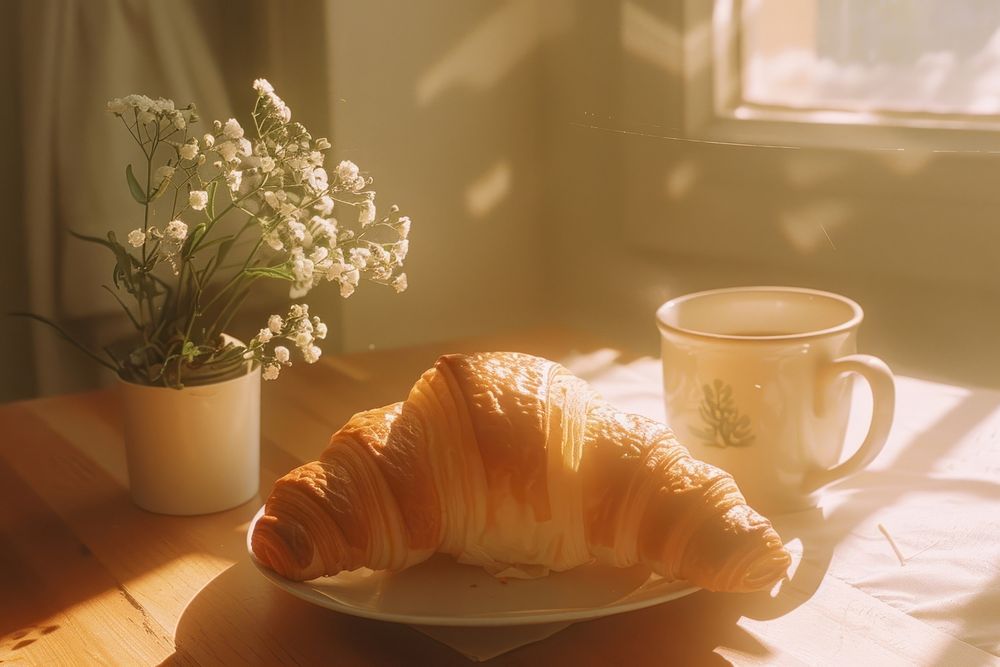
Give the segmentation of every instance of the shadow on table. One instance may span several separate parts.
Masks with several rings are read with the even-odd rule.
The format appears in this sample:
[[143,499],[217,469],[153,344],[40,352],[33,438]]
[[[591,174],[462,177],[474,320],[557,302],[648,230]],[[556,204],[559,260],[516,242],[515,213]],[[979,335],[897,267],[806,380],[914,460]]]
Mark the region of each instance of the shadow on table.
[[[402,665],[407,664],[466,665],[472,662],[453,650],[405,626],[347,616],[309,604],[278,589],[265,580],[248,561],[240,561],[215,578],[191,600],[180,619],[175,634],[176,651],[163,665],[210,664],[287,664]],[[688,664],[709,665],[730,663],[715,651],[720,646],[765,662],[771,652],[736,622],[758,604],[754,596],[722,595],[700,592],[663,605],[571,626],[547,639],[499,656],[486,664],[561,664],[570,659],[576,664],[617,664],[640,665]]]
[[212,580],[190,601],[179,620],[175,635],[175,654],[166,660],[162,665],[211,664],[299,664],[378,665],[428,664],[447,666],[469,664],[462,656],[405,626],[352,617],[321,608],[293,597],[268,582],[247,559],[242,559]]

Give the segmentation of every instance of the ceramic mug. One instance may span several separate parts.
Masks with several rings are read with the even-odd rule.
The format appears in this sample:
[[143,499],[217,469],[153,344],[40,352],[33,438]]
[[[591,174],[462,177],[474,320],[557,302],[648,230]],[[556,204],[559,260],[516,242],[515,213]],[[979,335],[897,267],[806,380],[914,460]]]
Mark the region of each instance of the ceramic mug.
[[[815,506],[817,489],[867,466],[883,448],[892,424],[895,396],[893,377],[886,363],[874,356],[856,353],[857,332],[864,316],[860,305],[845,297],[822,291],[790,287],[740,287],[694,293],[668,301],[656,311],[661,334],[665,400],[669,425],[694,456],[731,472],[750,504],[762,510],[792,511]],[[850,374],[858,374],[870,384],[873,397],[872,419],[864,441],[853,455],[840,463],[852,400]]]

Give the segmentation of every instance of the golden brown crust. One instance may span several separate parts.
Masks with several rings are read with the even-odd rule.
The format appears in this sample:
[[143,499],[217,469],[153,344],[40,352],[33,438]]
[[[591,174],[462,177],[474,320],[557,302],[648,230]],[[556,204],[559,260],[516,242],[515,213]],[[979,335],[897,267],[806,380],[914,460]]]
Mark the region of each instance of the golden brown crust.
[[768,587],[783,576],[790,560],[770,522],[747,506],[731,475],[691,457],[666,426],[639,416],[618,412],[559,364],[515,352],[444,356],[416,384],[405,402],[357,414],[335,435],[319,460],[296,469],[277,482],[251,540],[257,558],[288,578],[305,579],[364,566],[376,569],[402,569],[440,550],[496,571],[510,566],[562,570],[594,559],[620,567],[642,562],[667,578],[683,579],[712,590],[743,591]]

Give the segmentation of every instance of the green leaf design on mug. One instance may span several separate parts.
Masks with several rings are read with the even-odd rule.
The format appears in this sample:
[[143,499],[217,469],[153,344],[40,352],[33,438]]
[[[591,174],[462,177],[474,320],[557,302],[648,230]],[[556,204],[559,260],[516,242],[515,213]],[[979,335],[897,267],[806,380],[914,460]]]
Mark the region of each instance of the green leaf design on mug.
[[731,386],[716,378],[712,385],[703,385],[703,398],[699,406],[699,410],[704,428],[692,427],[692,431],[707,445],[719,447],[739,447],[751,445],[755,437],[752,430],[750,416],[741,415],[735,403]]

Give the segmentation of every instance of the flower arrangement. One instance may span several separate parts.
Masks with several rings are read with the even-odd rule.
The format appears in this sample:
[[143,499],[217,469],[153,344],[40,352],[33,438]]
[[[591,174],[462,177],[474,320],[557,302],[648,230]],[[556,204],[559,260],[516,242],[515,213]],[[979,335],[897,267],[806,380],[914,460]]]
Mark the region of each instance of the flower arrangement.
[[352,161],[341,161],[331,173],[324,168],[324,154],[332,145],[291,120],[291,111],[267,80],[257,79],[253,86],[257,94],[249,132],[235,118],[214,122],[210,131],[197,136],[190,128],[200,120],[194,104],[178,109],[172,100],[135,95],[109,100],[107,107],[131,135],[145,159],[138,177],[130,164],[124,172],[131,195],[142,208],[142,224],[129,232],[123,244],[112,231],[104,238],[74,234],[78,238],[104,246],[114,254],[113,287],[104,286],[123,309],[137,333],[136,344],[122,354],[104,348],[106,358],[82,346],[56,326],[62,334],[129,382],[178,388],[223,380],[246,371],[247,363],[261,364],[264,379],[276,379],[283,367],[291,364],[291,352],[279,341],[291,342],[308,364],[321,357],[317,342],[326,338],[327,326],[302,303],[294,303],[284,316],[275,314],[245,346],[222,336],[259,279],[289,281],[289,299],[298,299],[324,281],[337,283],[342,298],[350,297],[363,279],[404,291],[408,281],[401,269],[408,250],[410,220],[394,206],[381,218],[377,216],[372,181]]

